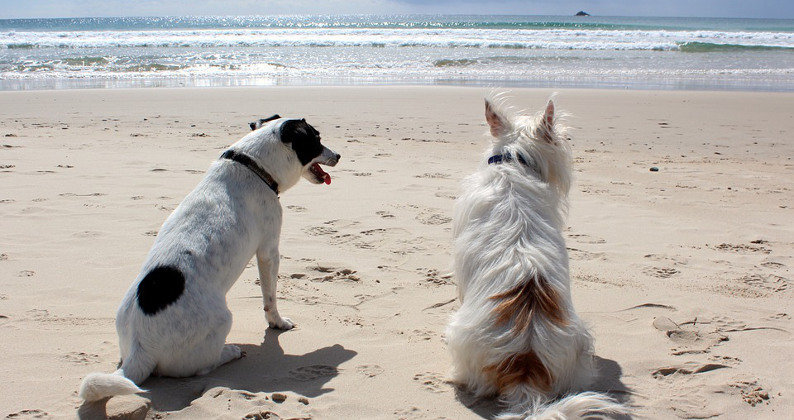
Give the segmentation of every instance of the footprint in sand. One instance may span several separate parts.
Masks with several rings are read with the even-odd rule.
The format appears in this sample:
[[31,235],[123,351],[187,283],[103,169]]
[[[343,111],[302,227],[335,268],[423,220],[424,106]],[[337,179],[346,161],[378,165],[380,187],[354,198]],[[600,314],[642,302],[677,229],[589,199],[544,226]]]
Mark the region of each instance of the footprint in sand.
[[679,266],[688,264],[688,260],[686,258],[682,258],[678,256],[675,257],[662,254],[647,254],[643,256],[645,258],[662,263],[665,263],[669,265]]
[[355,275],[358,271],[345,268],[339,269],[330,266],[314,265],[306,268],[321,275],[311,278],[312,281],[319,282],[334,282],[339,280],[353,282],[358,282],[362,280],[359,277]]
[[671,355],[700,354],[709,352],[711,348],[725,341],[729,340],[728,336],[724,335],[719,327],[712,326],[713,331],[704,331],[699,328],[696,321],[680,324],[676,323],[668,317],[658,317],[653,321],[653,326],[658,330],[663,331],[672,342],[677,345],[671,349]]
[[582,283],[601,284],[609,285],[619,287],[625,287],[627,284],[617,281],[609,279],[602,278],[596,275],[579,273],[573,274],[573,276],[577,283],[582,282]]
[[393,413],[397,418],[399,420],[419,418],[425,418],[425,410],[418,407],[413,406],[408,408],[396,410]]
[[445,190],[447,191],[439,191],[435,193],[435,197],[442,198],[450,199],[454,200],[457,199],[457,194],[449,190]]
[[158,204],[158,205],[155,206],[157,209],[166,212],[172,212],[175,208],[174,206],[170,206]]
[[586,234],[568,234],[568,237],[574,240],[579,243],[592,244],[603,244],[607,242],[604,239],[592,237]]
[[98,192],[83,194],[79,194],[68,192],[67,193],[63,193],[59,194],[59,196],[64,197],[96,197],[105,196],[108,194]]
[[375,228],[377,229],[372,229],[359,232],[363,235],[367,236],[371,236],[387,232],[387,229],[379,228]]
[[428,179],[446,179],[450,178],[450,175],[445,173],[441,173],[435,172],[437,173],[424,173],[420,175],[416,175],[415,177],[417,178]]
[[331,235],[339,232],[332,227],[328,226],[314,226],[303,230],[304,232],[310,235],[314,236],[318,236]]
[[767,317],[767,319],[772,320],[790,320],[791,318],[790,314],[784,313],[776,313],[778,314],[771,315]]
[[374,364],[370,365],[360,365],[356,367],[356,371],[366,377],[371,378],[375,377],[383,373],[385,371],[381,366]]
[[417,270],[420,274],[425,276],[425,281],[437,285],[445,285],[452,284],[452,275],[450,274],[443,275],[438,272],[440,271],[436,269],[418,268]]
[[733,244],[723,243],[710,247],[714,249],[726,252],[745,253],[760,253],[767,254],[771,253],[771,249],[761,246],[761,244],[765,244],[769,242],[761,240],[751,241],[751,244]]
[[73,234],[74,237],[83,238],[94,238],[102,236],[102,233],[97,231],[85,231]]
[[754,407],[759,404],[768,402],[770,398],[768,391],[764,390],[756,381],[739,381],[728,384],[730,388],[738,390],[743,401]]
[[711,355],[708,359],[713,362],[727,365],[732,366],[736,366],[741,364],[742,360],[736,357],[729,356]]
[[395,216],[391,213],[387,211],[377,211],[376,214],[383,218],[394,218]]
[[282,417],[273,411],[257,409],[255,412],[249,413],[242,417],[243,419],[248,420],[278,420]]
[[671,277],[681,272],[675,268],[667,267],[649,267],[642,271],[648,275],[654,277],[666,279]]
[[5,417],[8,419],[26,419],[45,418],[50,417],[48,413],[44,411],[36,409],[26,409],[13,413],[9,414]]
[[733,280],[723,281],[711,288],[715,292],[732,297],[739,296],[749,298],[760,298],[772,296],[774,294],[786,291],[788,288],[788,280],[782,276],[772,275],[750,274]]
[[576,260],[605,260],[605,254],[603,253],[592,252],[576,248],[570,247],[566,247],[569,252],[571,259]]
[[17,273],[17,277],[31,277],[35,275],[35,271],[31,270],[22,270]]
[[306,212],[307,210],[307,208],[302,206],[294,205],[288,205],[287,208],[288,209],[298,213]]
[[101,363],[100,356],[96,354],[92,354],[81,352],[70,352],[63,356],[62,355],[62,359],[68,362],[76,364],[84,365]]
[[449,391],[450,386],[449,382],[444,379],[441,375],[431,372],[422,372],[414,375],[413,379],[418,382],[423,389],[436,393],[441,393]]
[[[360,235],[350,234],[340,234],[332,236],[329,240],[330,245],[339,245],[351,242],[360,239]],[[365,247],[358,246],[356,247],[363,248]]]
[[429,330],[415,329],[411,331],[410,335],[411,337],[415,337],[423,341],[429,341],[436,335],[433,331]]
[[775,292],[781,292],[787,290],[788,286],[788,281],[784,278],[776,275],[764,276],[756,274],[744,276],[738,280],[752,288],[764,291]]
[[296,368],[289,371],[289,377],[301,381],[312,381],[320,378],[331,377],[338,375],[339,371],[336,367],[324,365],[311,365]]
[[704,373],[720,369],[731,368],[727,365],[715,363],[701,364],[694,362],[687,362],[687,363],[680,365],[664,367],[654,370],[651,374],[654,378],[659,379],[672,376],[675,377],[682,375],[691,375]]
[[445,215],[438,211],[430,209],[426,209],[416,216],[416,220],[423,224],[428,225],[439,225],[448,223],[452,221],[452,218]]
[[759,264],[763,267],[771,269],[779,269],[785,267],[785,264],[773,261],[769,261]]
[[404,232],[407,232],[402,228],[390,228],[386,229],[382,228],[376,228],[362,231],[357,235],[351,235],[350,240],[354,240],[353,245],[359,249],[380,249],[392,251],[388,248],[392,245],[391,239],[399,239]]

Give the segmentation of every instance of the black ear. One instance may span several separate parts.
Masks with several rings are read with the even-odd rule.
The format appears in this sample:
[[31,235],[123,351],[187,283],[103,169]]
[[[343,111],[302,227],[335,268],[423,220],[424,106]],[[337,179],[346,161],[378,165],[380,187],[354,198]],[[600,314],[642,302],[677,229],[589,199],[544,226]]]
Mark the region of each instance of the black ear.
[[287,143],[292,143],[302,138],[309,137],[309,125],[302,119],[300,120],[289,120],[284,122],[281,127],[280,137],[282,142]]
[[266,118],[259,119],[258,121],[249,123],[251,130],[255,130],[262,127],[265,123],[274,120],[281,118],[279,114],[274,114],[273,116]]

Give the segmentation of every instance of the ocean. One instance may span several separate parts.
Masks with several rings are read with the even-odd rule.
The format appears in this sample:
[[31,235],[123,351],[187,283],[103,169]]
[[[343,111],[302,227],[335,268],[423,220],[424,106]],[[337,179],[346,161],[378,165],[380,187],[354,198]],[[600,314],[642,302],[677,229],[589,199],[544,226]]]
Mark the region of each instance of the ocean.
[[144,87],[286,85],[464,85],[516,87],[794,91],[794,20],[754,19],[605,17],[412,15],[368,16],[263,16],[22,19],[0,19],[0,90]]

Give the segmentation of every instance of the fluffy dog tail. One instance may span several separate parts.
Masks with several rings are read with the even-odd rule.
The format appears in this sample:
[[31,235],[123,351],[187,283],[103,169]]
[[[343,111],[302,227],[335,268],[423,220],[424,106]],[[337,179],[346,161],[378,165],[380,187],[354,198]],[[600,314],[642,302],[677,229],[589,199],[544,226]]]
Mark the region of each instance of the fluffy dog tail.
[[111,396],[120,395],[132,394],[145,391],[136,386],[145,380],[152,372],[154,368],[154,363],[148,363],[145,359],[140,357],[140,351],[133,350],[127,359],[122,364],[121,368],[111,374],[105,373],[91,373],[85,377],[80,387],[78,394],[84,401],[89,402],[100,400]]
[[612,417],[628,413],[626,407],[604,394],[596,392],[584,392],[578,394],[570,395],[551,403],[536,399],[532,400],[528,403],[512,406],[509,412],[501,414],[497,418],[501,420],[565,420]]

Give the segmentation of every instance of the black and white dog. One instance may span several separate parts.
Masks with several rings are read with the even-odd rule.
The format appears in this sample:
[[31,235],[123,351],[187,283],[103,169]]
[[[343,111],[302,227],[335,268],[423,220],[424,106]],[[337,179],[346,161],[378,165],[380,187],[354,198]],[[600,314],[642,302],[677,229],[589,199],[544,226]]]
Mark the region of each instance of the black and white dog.
[[232,323],[232,316],[226,304],[225,296],[255,253],[257,260],[266,318],[270,328],[293,329],[293,322],[279,314],[276,304],[276,289],[279,261],[279,243],[282,215],[278,194],[295,185],[302,176],[314,184],[330,183],[330,177],[319,165],[335,166],[341,156],[322,145],[319,133],[303,119],[289,119],[275,116],[251,124],[252,132],[231,146],[209,169],[205,177],[164,222],[140,273],[121,303],[116,321],[121,357],[121,367],[113,374],[91,373],[83,381],[78,395],[88,402],[116,395],[141,392],[137,385],[153,374],[180,377],[206,374],[221,365],[241,357],[241,351],[237,346],[224,344]]

